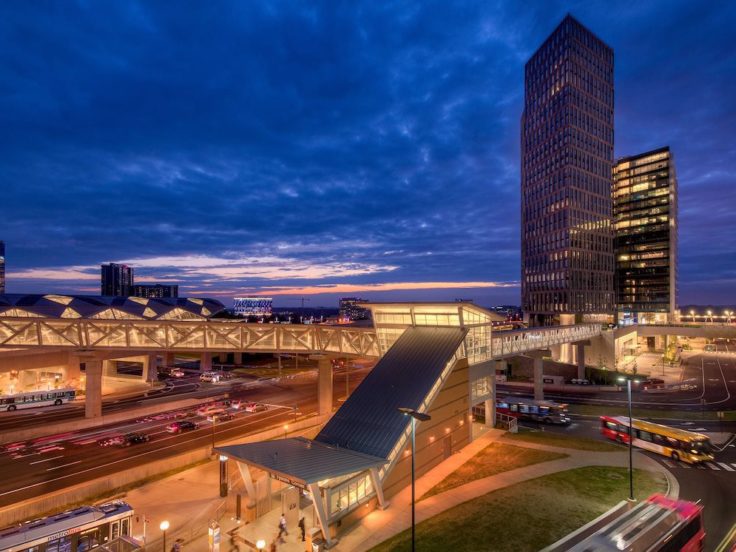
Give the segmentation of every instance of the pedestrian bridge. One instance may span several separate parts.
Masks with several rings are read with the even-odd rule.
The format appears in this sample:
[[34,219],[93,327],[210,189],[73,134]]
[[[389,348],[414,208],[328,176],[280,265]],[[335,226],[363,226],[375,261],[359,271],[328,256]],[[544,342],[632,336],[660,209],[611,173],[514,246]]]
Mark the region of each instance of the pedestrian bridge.
[[112,319],[0,317],[0,348],[45,349],[69,349],[93,352],[125,351],[154,353],[161,352],[225,353],[230,352],[260,353],[323,354],[380,358],[407,328],[415,326],[454,326],[470,328],[465,352],[478,360],[498,359],[563,344],[586,340],[601,334],[600,325],[592,324],[499,331],[492,330],[492,323],[504,320],[494,313],[468,303],[432,304],[370,304],[375,320],[373,327],[244,323],[239,321],[212,319],[190,320],[146,320]]

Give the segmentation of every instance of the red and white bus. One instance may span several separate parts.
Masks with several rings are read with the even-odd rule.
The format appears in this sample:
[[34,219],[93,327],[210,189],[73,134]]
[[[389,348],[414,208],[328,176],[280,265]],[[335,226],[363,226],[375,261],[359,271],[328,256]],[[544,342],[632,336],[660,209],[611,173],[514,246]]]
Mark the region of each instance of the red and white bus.
[[[706,435],[636,419],[632,419],[632,444],[637,447],[688,463],[708,462],[714,460],[713,449],[709,437]],[[601,433],[608,438],[619,442],[629,444],[629,418],[621,416],[617,417],[601,416]]]
[[518,419],[527,420],[548,424],[569,424],[571,421],[568,414],[568,405],[549,401],[539,401],[530,399],[511,397],[497,399],[496,407],[497,412],[518,418]]
[[596,532],[573,546],[569,542],[563,547],[571,552],[599,551],[599,552],[624,550],[632,552],[698,552],[703,550],[704,533],[702,515],[703,507],[698,504],[686,501],[669,499],[661,495],[654,495],[647,500],[629,509],[616,507],[623,512],[612,520],[606,519],[606,525]]

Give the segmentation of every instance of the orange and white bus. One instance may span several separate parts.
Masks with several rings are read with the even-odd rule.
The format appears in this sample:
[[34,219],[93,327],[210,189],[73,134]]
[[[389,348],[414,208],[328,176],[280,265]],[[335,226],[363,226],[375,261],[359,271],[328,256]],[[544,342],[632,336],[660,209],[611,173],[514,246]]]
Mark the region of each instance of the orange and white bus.
[[[713,449],[709,437],[705,435],[641,420],[632,419],[632,445],[670,458],[692,464],[714,460]],[[601,434],[613,440],[628,444],[629,440],[629,418],[623,416],[615,417],[601,416]]]

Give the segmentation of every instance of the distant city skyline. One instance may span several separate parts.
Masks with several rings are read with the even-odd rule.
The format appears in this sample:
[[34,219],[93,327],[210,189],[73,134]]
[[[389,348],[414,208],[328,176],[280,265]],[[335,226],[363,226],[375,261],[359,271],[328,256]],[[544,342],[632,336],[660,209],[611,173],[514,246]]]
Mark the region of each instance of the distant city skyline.
[[0,43],[6,63],[0,65],[0,75],[11,92],[0,97],[0,116],[5,130],[0,155],[4,210],[0,233],[6,247],[7,293],[99,293],[100,263],[127,264],[136,268],[136,284],[177,283],[181,296],[211,296],[229,304],[236,295],[273,296],[275,306],[299,306],[303,295],[311,298],[309,305],[336,305],[339,297],[357,295],[370,300],[449,300],[471,298],[479,305],[520,304],[519,136],[524,90],[524,63],[569,12],[615,50],[615,159],[669,145],[676,154],[679,185],[679,304],[733,304],[736,279],[736,225],[732,212],[736,199],[732,128],[736,126],[735,6],[730,4],[652,1],[645,3],[538,2],[518,4],[499,2],[382,7],[367,3],[347,9],[294,5],[283,11],[267,3],[231,4],[226,11],[196,4],[185,11],[164,5],[113,4],[43,10],[33,5],[0,6]]

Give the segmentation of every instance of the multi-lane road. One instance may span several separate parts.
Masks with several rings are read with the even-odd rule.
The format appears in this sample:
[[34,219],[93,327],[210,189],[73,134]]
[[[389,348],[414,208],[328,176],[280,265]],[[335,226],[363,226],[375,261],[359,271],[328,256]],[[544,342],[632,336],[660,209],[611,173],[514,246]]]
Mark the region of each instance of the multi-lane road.
[[[212,444],[213,440],[222,441],[289,423],[297,415],[309,414],[317,411],[316,374],[307,374],[294,379],[267,380],[230,390],[230,400],[255,401],[268,405],[268,410],[250,413],[231,409],[234,419],[214,424],[193,411],[185,419],[193,421],[198,425],[197,429],[177,434],[167,433],[166,426],[174,421],[173,414],[165,414],[68,434],[51,436],[1,447],[0,458],[0,507],[126,469]],[[148,436],[151,441],[126,447],[118,446],[101,447],[98,442],[115,435],[121,435],[130,432],[139,432]],[[337,370],[335,374],[334,396],[336,401],[345,396],[345,370]],[[351,390],[361,381],[367,369],[350,369],[349,383]],[[222,388],[213,388],[222,395]]]

